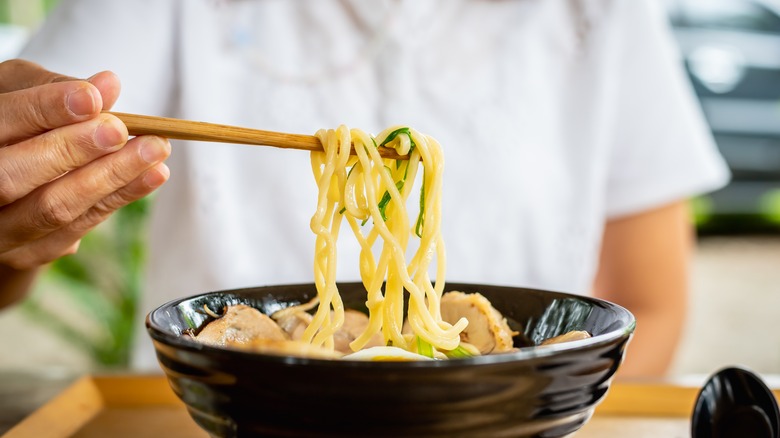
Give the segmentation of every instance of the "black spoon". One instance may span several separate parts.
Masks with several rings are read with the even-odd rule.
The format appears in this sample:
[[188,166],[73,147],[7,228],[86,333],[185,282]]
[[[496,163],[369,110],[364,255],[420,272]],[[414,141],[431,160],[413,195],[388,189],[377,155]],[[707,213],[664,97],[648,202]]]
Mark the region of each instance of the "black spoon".
[[741,368],[731,367],[720,370],[710,377],[698,395],[694,409],[692,421],[692,438],[780,438],[780,410],[773,393],[758,375]]

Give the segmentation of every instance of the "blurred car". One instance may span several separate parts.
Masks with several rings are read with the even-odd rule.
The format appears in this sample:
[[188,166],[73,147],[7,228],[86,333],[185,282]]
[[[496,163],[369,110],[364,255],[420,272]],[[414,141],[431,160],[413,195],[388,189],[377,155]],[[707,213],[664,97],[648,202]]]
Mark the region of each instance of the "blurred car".
[[733,183],[709,197],[711,212],[716,215],[762,215],[769,219],[780,214],[780,0],[667,0],[669,15],[682,57],[717,143],[733,174]]

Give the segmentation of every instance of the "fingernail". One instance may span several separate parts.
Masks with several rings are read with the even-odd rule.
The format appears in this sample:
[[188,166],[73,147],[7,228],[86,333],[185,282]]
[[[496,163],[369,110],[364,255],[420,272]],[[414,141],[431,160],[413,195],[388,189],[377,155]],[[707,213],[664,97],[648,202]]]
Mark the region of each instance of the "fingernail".
[[91,115],[98,111],[96,97],[93,93],[93,87],[88,86],[84,86],[72,92],[67,96],[66,105],[71,113],[77,116]]
[[167,181],[170,175],[170,170],[165,164],[161,163],[148,171],[147,171],[143,178],[143,182],[147,187],[152,188],[156,188],[160,186]]
[[153,137],[143,143],[141,147],[140,152],[142,159],[148,163],[154,163],[160,161],[169,155],[170,151],[170,145],[167,140],[157,137]]
[[94,137],[97,146],[107,149],[115,148],[124,144],[126,140],[123,129],[118,120],[112,117],[106,117],[96,129]]

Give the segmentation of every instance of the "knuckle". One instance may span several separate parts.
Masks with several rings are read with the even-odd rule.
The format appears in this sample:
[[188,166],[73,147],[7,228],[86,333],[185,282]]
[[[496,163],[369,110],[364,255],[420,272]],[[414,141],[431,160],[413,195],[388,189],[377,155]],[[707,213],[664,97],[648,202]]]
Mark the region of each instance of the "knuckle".
[[23,59],[17,58],[0,62],[0,74],[4,77],[12,77],[23,81],[17,84],[18,87],[25,88],[31,87],[37,85],[74,80],[74,78],[52,72],[47,70],[37,63]]
[[12,70],[16,64],[17,64],[22,60],[18,59],[10,59],[0,63],[0,67],[3,71]]
[[48,124],[44,106],[41,102],[41,97],[36,90],[21,90],[4,94],[2,101],[2,117],[5,130],[17,133],[23,133],[25,134],[18,137],[26,138],[45,129]]
[[0,167],[0,206],[4,206],[9,204],[17,199],[17,185],[13,177],[9,174],[10,170],[4,167]]
[[101,201],[91,208],[79,221],[74,230],[76,232],[83,233],[87,233],[99,224],[107,219],[115,212],[116,208],[106,204],[105,202]]
[[51,158],[60,164],[60,166],[66,169],[73,169],[83,165],[109,152],[97,146],[95,142],[93,134],[97,126],[96,122],[92,121],[88,121],[75,124],[65,128],[51,131],[39,137],[40,145],[41,149],[51,154]]
[[20,59],[11,59],[0,63],[0,71],[7,75],[11,75],[15,72],[27,67],[33,63]]
[[126,175],[127,170],[118,165],[111,166],[104,166],[101,173],[94,177],[100,179],[92,183],[96,186],[102,186],[111,187],[116,190],[128,184],[129,180],[127,173]]
[[28,141],[37,143],[40,150],[47,152],[57,152],[68,139],[69,138],[58,129],[53,129],[38,136]]
[[38,199],[38,213],[36,226],[45,229],[58,229],[71,223],[77,216],[72,207],[63,197],[45,193]]
[[25,121],[31,128],[42,129],[52,126],[50,113],[47,109],[47,102],[43,102],[43,97],[38,93],[34,93],[35,101],[31,104],[27,104],[28,111],[23,112]]
[[90,222],[94,223],[98,223],[104,221],[109,217],[119,208],[124,204],[117,201],[112,197],[104,200],[96,204],[90,211]]
[[83,126],[74,126],[63,130],[53,131],[44,136],[44,146],[45,150],[53,151],[57,155],[55,159],[63,163],[69,168],[74,168],[84,164],[96,155],[98,148],[95,147],[90,134],[90,128],[93,123],[84,123]]

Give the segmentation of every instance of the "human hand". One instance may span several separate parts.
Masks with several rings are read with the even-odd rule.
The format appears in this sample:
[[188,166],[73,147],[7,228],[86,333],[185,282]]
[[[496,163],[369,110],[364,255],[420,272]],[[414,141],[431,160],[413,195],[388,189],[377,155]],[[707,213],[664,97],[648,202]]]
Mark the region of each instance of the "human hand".
[[[127,128],[115,117],[100,112],[110,108],[118,98],[120,87],[118,79],[113,73],[103,72],[83,81],[52,73],[35,64],[20,60],[11,60],[0,65],[0,269],[20,271],[29,270],[65,255],[75,253],[83,236],[121,207],[147,195],[167,180],[169,172],[163,161],[171,154],[168,140],[152,136],[137,137],[128,141]],[[4,286],[0,277],[0,296]]]

